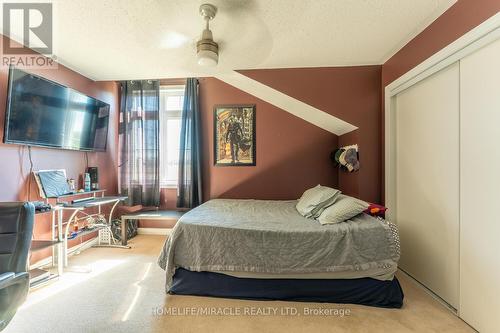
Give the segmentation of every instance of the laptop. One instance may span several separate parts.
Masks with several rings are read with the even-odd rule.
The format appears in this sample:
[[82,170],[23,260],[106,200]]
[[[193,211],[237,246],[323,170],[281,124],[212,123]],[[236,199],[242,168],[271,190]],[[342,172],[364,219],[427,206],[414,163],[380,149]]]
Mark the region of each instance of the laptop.
[[45,198],[55,198],[63,195],[72,194],[68,184],[66,174],[66,170],[62,169],[57,170],[41,170],[34,173],[36,179],[40,189],[41,194]]

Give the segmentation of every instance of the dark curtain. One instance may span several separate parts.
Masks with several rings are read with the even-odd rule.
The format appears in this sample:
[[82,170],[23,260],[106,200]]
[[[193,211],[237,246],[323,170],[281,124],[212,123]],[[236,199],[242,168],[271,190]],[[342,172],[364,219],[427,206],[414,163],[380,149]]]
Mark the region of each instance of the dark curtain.
[[177,207],[182,208],[194,208],[202,203],[202,187],[201,164],[201,150],[200,143],[201,131],[200,114],[198,96],[198,80],[194,78],[189,78],[186,83],[182,115],[179,162],[178,190]]
[[159,206],[160,197],[159,178],[159,81],[145,80],[143,81],[131,81],[121,82],[121,95],[119,136],[120,146],[120,182],[119,187],[121,195],[128,196],[128,205]]

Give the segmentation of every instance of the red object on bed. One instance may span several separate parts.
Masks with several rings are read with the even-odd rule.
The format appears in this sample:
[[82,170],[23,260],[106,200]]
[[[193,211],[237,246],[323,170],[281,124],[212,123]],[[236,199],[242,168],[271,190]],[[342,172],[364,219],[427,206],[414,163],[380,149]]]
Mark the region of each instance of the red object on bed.
[[372,203],[370,203],[369,207],[363,212],[365,213],[372,216],[378,216],[384,218],[385,218],[385,213],[387,209],[387,207],[380,205]]

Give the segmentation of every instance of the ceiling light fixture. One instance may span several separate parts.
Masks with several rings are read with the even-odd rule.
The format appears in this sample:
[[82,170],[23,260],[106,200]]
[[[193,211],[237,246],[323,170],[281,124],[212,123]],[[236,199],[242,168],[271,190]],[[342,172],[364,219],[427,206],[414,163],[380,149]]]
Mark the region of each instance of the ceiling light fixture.
[[209,28],[209,21],[213,19],[217,13],[217,9],[214,5],[210,4],[202,4],[199,10],[200,14],[206,22],[206,26],[202,33],[201,39],[197,43],[197,61],[200,66],[216,66],[218,62],[218,45],[213,39],[213,35]]

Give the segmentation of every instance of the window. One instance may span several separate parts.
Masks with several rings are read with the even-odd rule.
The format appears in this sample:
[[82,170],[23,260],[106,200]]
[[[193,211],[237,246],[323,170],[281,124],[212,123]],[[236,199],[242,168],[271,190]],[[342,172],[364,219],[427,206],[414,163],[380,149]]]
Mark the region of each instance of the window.
[[184,86],[161,86],[160,89],[160,187],[177,187],[179,155],[180,135],[182,109],[184,100]]

